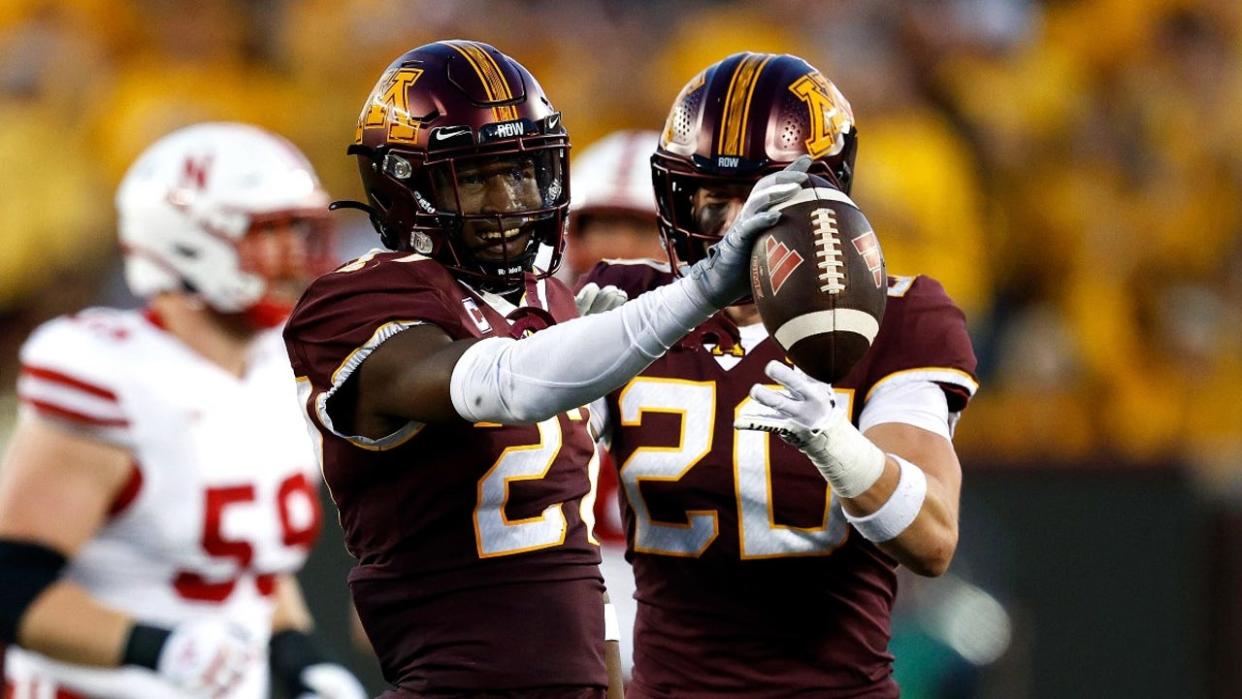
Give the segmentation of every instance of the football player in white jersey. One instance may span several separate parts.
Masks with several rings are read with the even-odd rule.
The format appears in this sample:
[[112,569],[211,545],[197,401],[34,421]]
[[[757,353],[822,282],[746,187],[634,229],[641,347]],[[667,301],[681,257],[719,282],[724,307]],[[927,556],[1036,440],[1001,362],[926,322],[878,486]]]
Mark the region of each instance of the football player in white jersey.
[[366,695],[354,676],[319,652],[309,636],[311,621],[293,575],[302,565],[319,528],[316,455],[296,403],[296,386],[276,326],[280,325],[306,282],[332,262],[325,196],[309,163],[291,143],[260,128],[215,122],[188,127],[155,142],[130,169],[116,195],[127,283],[149,303],[145,311],[92,309],[50,321],[36,330],[21,350],[20,419],[0,471],[0,643],[8,644],[4,698],[22,699],[217,697],[266,697],[271,685],[268,668],[290,697],[348,699]]

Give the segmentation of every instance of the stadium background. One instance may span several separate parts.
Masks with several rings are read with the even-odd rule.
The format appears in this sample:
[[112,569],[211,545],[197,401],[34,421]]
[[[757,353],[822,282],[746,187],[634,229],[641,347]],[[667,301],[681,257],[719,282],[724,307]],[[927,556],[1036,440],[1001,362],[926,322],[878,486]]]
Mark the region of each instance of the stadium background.
[[[852,102],[861,135],[855,196],[877,229],[892,272],[936,275],[968,312],[984,387],[963,418],[957,440],[965,472],[961,545],[949,578],[905,585],[894,643],[908,696],[1080,697],[1242,697],[1242,202],[1242,4],[1229,0],[955,0],[814,2],[370,0],[2,0],[0,15],[0,447],[13,422],[16,349],[32,327],[50,316],[94,304],[133,305],[121,281],[111,196],[125,168],[144,146],[176,127],[204,119],[248,120],[285,134],[308,154],[334,197],[359,196],[354,161],[343,156],[361,103],[383,66],[404,50],[437,38],[464,37],[491,42],[529,67],[561,110],[577,150],[617,128],[660,128],[671,99],[695,71],[737,50],[792,52],[822,68]],[[303,579],[322,627],[372,682],[375,664],[350,646],[339,533],[329,527]],[[362,219],[344,214],[344,254],[376,244]]]

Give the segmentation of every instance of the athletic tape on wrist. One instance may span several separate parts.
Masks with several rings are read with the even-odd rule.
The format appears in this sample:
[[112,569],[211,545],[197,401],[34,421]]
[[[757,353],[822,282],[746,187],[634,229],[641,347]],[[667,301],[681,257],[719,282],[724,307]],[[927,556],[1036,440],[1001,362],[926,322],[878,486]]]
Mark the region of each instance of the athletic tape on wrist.
[[612,603],[604,603],[605,634],[605,641],[620,641],[619,621],[615,607]]
[[896,488],[888,500],[876,512],[863,516],[855,516],[845,511],[846,520],[865,538],[876,543],[888,541],[901,534],[917,518],[926,496],[927,488],[926,476],[921,468],[898,456],[889,454],[900,466],[900,477]]
[[823,445],[817,454],[808,454],[832,487],[835,493],[843,497],[856,497],[870,488],[883,474],[886,458],[883,452],[852,425],[843,413],[834,413],[835,419],[812,439]]

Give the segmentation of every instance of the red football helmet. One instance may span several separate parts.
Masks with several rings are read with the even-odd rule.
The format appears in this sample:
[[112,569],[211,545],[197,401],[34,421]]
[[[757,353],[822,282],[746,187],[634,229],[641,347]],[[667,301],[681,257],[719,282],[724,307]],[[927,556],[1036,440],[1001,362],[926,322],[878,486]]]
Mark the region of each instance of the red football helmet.
[[673,268],[696,262],[723,233],[719,226],[721,212],[693,205],[700,189],[735,190],[741,196],[762,176],[779,169],[806,153],[814,159],[810,172],[827,178],[848,194],[858,141],[851,107],[840,91],[815,68],[800,58],[785,54],[738,53],[712,65],[690,80],[676,98],[651,162],[661,233]]
[[491,46],[477,42],[456,40],[432,43],[404,53],[387,68],[364,104],[349,153],[357,156],[368,203],[338,202],[333,206],[366,210],[386,247],[396,250],[408,250],[433,257],[462,277],[494,292],[518,289],[527,270],[544,276],[556,270],[561,258],[569,198],[568,137],[560,117],[535,79],[522,65]]

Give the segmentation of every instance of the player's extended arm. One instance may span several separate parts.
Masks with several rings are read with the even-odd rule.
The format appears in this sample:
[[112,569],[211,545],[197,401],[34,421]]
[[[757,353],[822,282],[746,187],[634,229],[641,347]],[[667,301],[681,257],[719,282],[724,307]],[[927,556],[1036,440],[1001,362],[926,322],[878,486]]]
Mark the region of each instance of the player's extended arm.
[[273,678],[282,685],[286,696],[301,699],[366,699],[366,691],[350,671],[340,664],[331,660],[312,636],[313,621],[296,578],[291,573],[278,577],[276,591],[276,604],[272,621],[272,637],[268,647]]
[[[759,180],[728,234],[679,280],[646,293],[615,309],[558,324],[520,340],[499,337],[453,342],[435,327],[419,326],[400,333],[379,346],[361,366],[354,416],[356,433],[369,437],[389,435],[397,417],[420,422],[440,422],[460,418],[509,424],[533,423],[588,403],[624,383],[656,359],[681,337],[747,292],[749,259],[755,238],[780,218],[770,207],[793,196],[799,190],[810,161],[803,157],[784,170]],[[387,421],[377,421],[375,416],[388,416]]]
[[[101,605],[81,586],[60,577],[65,565],[104,523],[110,504],[128,479],[132,456],[121,448],[72,433],[40,418],[22,417],[13,436],[0,475],[0,640],[70,663],[108,667],[130,664],[149,668],[183,689],[207,695],[230,686],[244,676],[254,644],[219,623],[189,623],[170,630],[140,624],[126,615]],[[190,646],[201,651],[195,659],[178,650]]]
[[958,505],[961,481],[960,465],[951,441],[940,435],[908,424],[886,422],[870,427],[865,435],[854,426],[844,408],[835,405],[830,387],[780,362],[770,362],[765,373],[784,387],[784,392],[756,385],[750,395],[763,407],[744,411],[734,423],[739,428],[772,431],[801,450],[828,480],[835,494],[841,497],[846,517],[861,534],[915,573],[927,576],[943,575],[951,562],[958,539]]
[[[127,480],[132,456],[121,448],[68,433],[38,418],[22,418],[15,430],[0,477],[0,538],[5,548],[20,547],[2,554],[23,571],[30,588],[22,593],[12,589],[4,608],[5,638],[29,649],[72,663],[101,666],[119,665],[132,620],[95,602],[81,587],[58,577],[67,559],[71,558],[104,522],[109,504]],[[28,598],[25,605],[19,603],[18,596]]]

